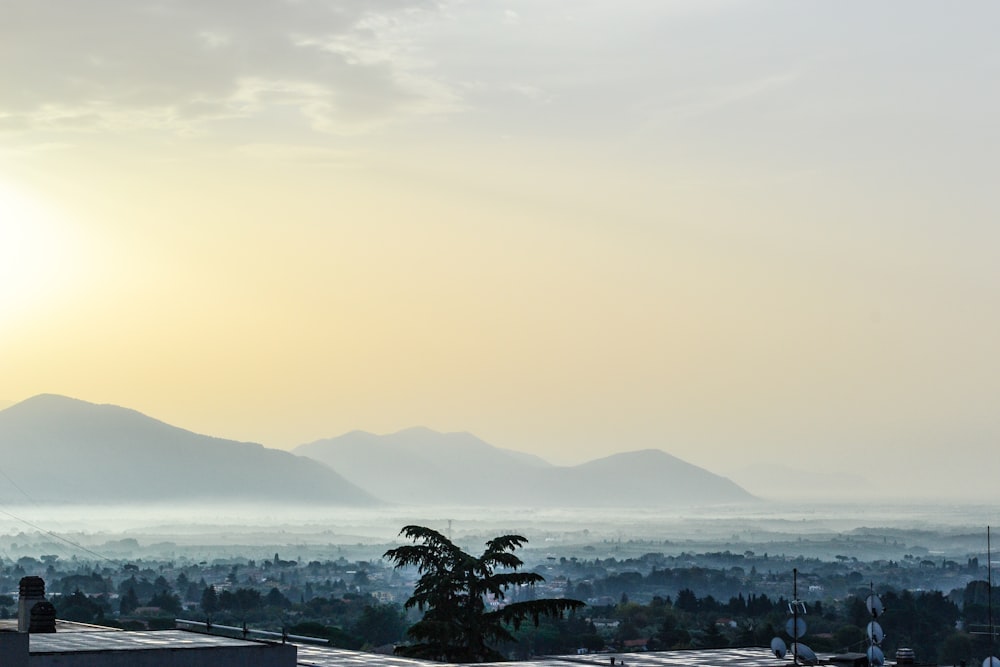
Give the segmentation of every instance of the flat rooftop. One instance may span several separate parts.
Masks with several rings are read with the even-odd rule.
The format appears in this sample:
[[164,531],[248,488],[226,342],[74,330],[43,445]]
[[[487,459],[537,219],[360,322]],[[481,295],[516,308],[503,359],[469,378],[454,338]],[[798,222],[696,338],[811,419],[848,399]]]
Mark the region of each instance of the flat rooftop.
[[177,630],[149,631],[111,631],[101,632],[90,631],[80,632],[72,631],[51,633],[31,634],[29,640],[30,654],[117,651],[134,651],[171,649],[172,650],[245,647],[253,643],[244,640],[214,635],[207,635]]
[[0,663],[23,667],[296,667],[296,646],[196,633],[181,630],[141,631],[98,630],[85,626],[54,633],[34,633],[0,632]]
[[[121,632],[120,629],[97,625],[67,621],[56,619],[56,633],[103,632]],[[11,619],[0,619],[0,632],[17,632],[18,628],[18,621],[16,617]]]
[[[276,644],[184,630],[128,631],[58,620],[56,633],[29,635],[30,655],[37,656],[110,652],[125,659],[123,652],[172,651],[198,650],[202,651],[248,649],[254,654]],[[488,663],[476,667],[610,667],[612,656],[617,667],[790,667],[792,658],[777,659],[768,648],[734,648],[726,649],[677,650],[656,652],[574,654],[540,657],[534,660],[502,663]],[[429,667],[440,663],[389,655],[371,653],[289,642],[297,649],[296,664],[301,667]],[[17,620],[0,620],[0,630],[16,631]]]
[[[611,656],[615,656],[615,664],[627,667],[789,667],[791,660],[779,660],[766,648],[742,648],[735,649],[678,650],[672,651],[611,654],[598,654],[551,656],[525,661],[498,663],[486,663],[477,667],[570,667],[574,665],[581,667],[610,667]],[[405,658],[316,646],[298,645],[298,665],[302,667],[374,667],[378,666],[399,667],[425,667],[439,663]]]
[[[297,665],[305,667],[323,667],[335,665],[339,667],[373,667],[377,666],[394,667],[427,667],[431,665],[444,664],[389,655],[370,653],[312,645],[297,645],[298,652]],[[506,663],[508,667],[516,663]]]

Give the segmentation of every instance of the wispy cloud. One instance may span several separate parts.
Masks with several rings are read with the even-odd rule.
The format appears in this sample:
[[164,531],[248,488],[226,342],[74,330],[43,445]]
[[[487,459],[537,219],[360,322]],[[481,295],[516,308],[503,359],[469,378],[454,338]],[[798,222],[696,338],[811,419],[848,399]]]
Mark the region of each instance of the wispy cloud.
[[456,93],[430,77],[408,37],[409,26],[435,18],[437,7],[421,0],[322,3],[312,0],[266,3],[181,1],[165,4],[142,0],[100,0],[89,3],[62,3],[55,12],[48,2],[0,2],[5,20],[0,32],[5,64],[0,70],[0,131],[44,130],[50,132],[126,132],[139,129],[178,133],[205,132],[209,123],[235,119],[259,119],[276,109],[297,105],[302,121],[314,132],[355,133],[414,114],[441,113],[456,109]]

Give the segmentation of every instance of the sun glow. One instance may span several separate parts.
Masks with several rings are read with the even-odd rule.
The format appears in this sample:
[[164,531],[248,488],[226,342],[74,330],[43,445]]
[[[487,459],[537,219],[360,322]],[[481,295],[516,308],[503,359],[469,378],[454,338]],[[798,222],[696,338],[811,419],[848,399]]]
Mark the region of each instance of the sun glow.
[[37,199],[5,183],[0,181],[0,319],[5,321],[28,310],[44,306],[56,295],[71,285],[74,275],[74,243],[56,212],[46,207]]

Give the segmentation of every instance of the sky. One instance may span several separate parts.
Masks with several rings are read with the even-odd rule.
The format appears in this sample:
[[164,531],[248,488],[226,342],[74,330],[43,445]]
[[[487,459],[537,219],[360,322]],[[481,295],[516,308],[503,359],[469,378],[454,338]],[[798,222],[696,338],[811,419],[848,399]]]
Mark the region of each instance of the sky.
[[907,499],[944,493],[995,500],[1000,491],[974,474],[1000,467],[1000,223],[996,184],[1000,175],[1000,52],[995,39],[997,3],[667,0],[646,1],[196,0],[0,1],[0,397],[7,405],[44,392],[130,407],[191,431],[285,448],[358,429],[387,434],[414,425],[472,434],[564,465],[633,449],[657,448],[721,474],[775,476],[775,485],[831,472],[865,478],[869,489]]

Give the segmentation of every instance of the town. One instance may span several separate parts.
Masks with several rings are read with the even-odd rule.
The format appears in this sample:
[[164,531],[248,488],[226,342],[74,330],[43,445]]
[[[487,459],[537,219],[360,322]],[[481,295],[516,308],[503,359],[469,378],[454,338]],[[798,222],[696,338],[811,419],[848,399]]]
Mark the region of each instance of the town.
[[[681,544],[635,540],[524,549],[525,569],[545,577],[542,584],[516,591],[497,604],[531,598],[574,598],[587,606],[560,619],[541,619],[540,625],[524,624],[514,634],[518,641],[502,648],[510,660],[566,653],[764,646],[783,631],[792,594],[792,570],[797,571],[798,595],[807,607],[808,641],[813,650],[834,653],[863,651],[866,644],[864,599],[875,592],[886,602],[884,650],[912,649],[921,663],[963,664],[990,654],[986,629],[990,599],[986,559],[933,556],[928,549],[872,534],[815,543],[797,542],[804,553],[755,549],[694,551]],[[418,575],[414,568],[395,568],[381,556],[387,545],[302,546],[294,552],[229,552],[216,558],[201,558],[173,545],[142,546],[136,539],[125,539],[106,545],[105,551],[133,557],[99,558],[89,553],[6,557],[0,570],[0,617],[15,615],[18,582],[25,577],[42,577],[59,619],[134,630],[171,629],[190,622],[316,637],[340,648],[390,653],[421,614],[403,608]],[[22,534],[5,545],[8,555],[47,545],[44,536]],[[154,555],[171,549],[175,556]],[[881,556],[898,550],[895,559]],[[831,556],[812,555],[825,549]]]

